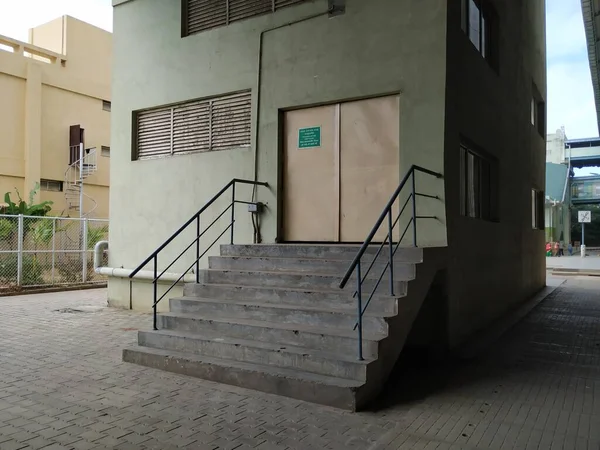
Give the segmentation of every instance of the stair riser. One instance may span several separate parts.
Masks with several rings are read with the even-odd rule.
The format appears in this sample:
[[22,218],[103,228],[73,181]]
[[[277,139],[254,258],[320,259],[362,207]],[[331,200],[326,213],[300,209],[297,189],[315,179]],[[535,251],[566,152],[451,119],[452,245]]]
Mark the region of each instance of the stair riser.
[[[170,299],[170,311],[176,313],[185,313],[224,318],[243,318],[290,324],[300,324],[318,327],[334,327],[348,330],[353,328],[356,321],[356,314],[350,314],[281,309],[262,306],[249,306],[216,302],[211,303],[182,299]],[[377,333],[387,333],[387,323],[383,318],[377,317],[363,316],[363,329]]]
[[[222,245],[220,255],[225,256],[275,257],[284,258],[313,258],[353,260],[359,250],[360,246],[336,245],[294,245],[277,244],[273,245]],[[410,247],[398,249],[395,256],[395,261],[414,262],[422,262],[423,256],[422,249]],[[370,261],[379,249],[379,246],[371,246],[367,250],[363,261]]]
[[[191,297],[210,298],[223,301],[244,299],[250,302],[263,303],[281,303],[302,306],[307,306],[329,308],[356,308],[356,300],[351,294],[339,290],[339,293],[327,292],[301,291],[228,285],[219,285],[185,284],[184,289],[184,296]],[[397,299],[386,296],[382,293],[374,298],[369,306],[369,311],[373,313],[388,314],[397,314]]]
[[[220,334],[233,338],[246,339],[292,346],[302,347],[342,354],[351,354],[357,351],[358,343],[356,339],[312,333],[301,331],[276,329],[242,324],[232,324],[196,318],[166,316],[158,315],[158,328],[196,333],[206,332]],[[363,352],[367,358],[377,358],[378,342],[363,341]]]
[[[210,269],[253,271],[288,271],[329,274],[342,278],[350,264],[346,261],[321,260],[282,258],[275,259],[265,258],[232,257],[209,257],[209,265]],[[414,264],[404,263],[397,263],[394,268],[394,278],[399,281],[409,281],[415,278],[416,270]],[[368,276],[369,278],[378,277],[386,268],[385,263],[377,262],[370,271]],[[368,264],[362,268],[365,272],[369,266]],[[387,280],[388,275],[384,276]]]
[[151,354],[136,350],[127,349],[123,350],[123,360],[127,362],[217,382],[283,396],[310,402],[353,411],[356,409],[355,398],[356,394],[355,389],[325,385],[314,382],[294,379],[272,375],[261,372],[221,366],[178,358]]
[[220,358],[238,361],[296,369],[301,371],[361,381],[366,381],[366,365],[345,361],[331,360],[311,355],[286,352],[283,345],[279,351],[212,341],[196,339],[178,336],[173,336],[141,331],[138,335],[138,341],[139,345],[148,347]]
[[[287,288],[302,289],[339,289],[340,277],[334,276],[325,276],[281,273],[241,272],[202,270],[199,274],[201,283],[228,284]],[[395,295],[404,295],[406,292],[406,281],[394,281]],[[364,292],[369,292],[375,288],[376,280],[372,279],[368,279],[363,282],[362,288]],[[389,282],[382,280],[377,291],[381,293],[387,292]],[[355,288],[354,284],[348,284],[344,292],[354,292]]]

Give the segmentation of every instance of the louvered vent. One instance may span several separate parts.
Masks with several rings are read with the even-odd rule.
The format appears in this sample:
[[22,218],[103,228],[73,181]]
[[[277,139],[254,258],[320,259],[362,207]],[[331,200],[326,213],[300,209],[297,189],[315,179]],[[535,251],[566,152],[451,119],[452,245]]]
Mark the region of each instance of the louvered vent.
[[162,108],[160,109],[139,112],[137,115],[137,151],[139,159],[167,155],[171,153],[171,108]]
[[251,136],[251,95],[250,91],[238,93],[204,100],[198,100],[165,108],[137,112],[137,159],[145,159],[169,155],[218,150],[231,149],[250,146]]
[[183,5],[184,35],[190,35],[214,28],[226,25],[230,23],[274,12],[282,8],[305,2],[310,0],[184,0]]

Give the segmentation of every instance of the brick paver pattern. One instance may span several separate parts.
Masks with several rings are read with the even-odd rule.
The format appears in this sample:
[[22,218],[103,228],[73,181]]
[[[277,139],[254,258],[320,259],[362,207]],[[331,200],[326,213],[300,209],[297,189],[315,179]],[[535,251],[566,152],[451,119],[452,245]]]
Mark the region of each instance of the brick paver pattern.
[[353,414],[311,404],[122,363],[121,349],[135,342],[137,329],[147,329],[152,321],[149,315],[105,307],[106,290],[94,290],[0,298],[0,449],[162,449],[186,448],[203,450],[334,449],[388,450],[393,449],[600,449],[600,334],[600,281],[573,279],[557,290],[479,359],[429,368],[412,363],[399,371],[380,402],[369,411]]

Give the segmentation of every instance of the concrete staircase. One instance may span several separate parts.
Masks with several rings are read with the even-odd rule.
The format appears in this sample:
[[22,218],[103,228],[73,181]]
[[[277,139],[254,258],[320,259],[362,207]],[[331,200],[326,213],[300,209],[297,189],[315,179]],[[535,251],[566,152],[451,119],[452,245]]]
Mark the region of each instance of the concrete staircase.
[[[125,361],[219,382],[351,410],[359,409],[379,393],[400,352],[426,292],[427,280],[412,296],[406,294],[417,274],[417,264],[422,262],[424,252],[417,248],[399,249],[395,257],[395,297],[389,296],[389,280],[386,275],[364,317],[363,362],[357,359],[358,344],[357,333],[353,330],[357,317],[357,303],[353,295],[356,283],[351,281],[346,290],[339,290],[338,284],[358,250],[358,246],[342,245],[223,245],[220,256],[209,258],[209,269],[200,272],[201,284],[185,284],[183,297],[170,299],[170,312],[158,315],[158,331],[139,331],[138,347],[123,350]],[[381,254],[363,288],[369,293],[384,267],[385,257]],[[363,272],[367,268],[377,249],[372,247],[363,258]]]

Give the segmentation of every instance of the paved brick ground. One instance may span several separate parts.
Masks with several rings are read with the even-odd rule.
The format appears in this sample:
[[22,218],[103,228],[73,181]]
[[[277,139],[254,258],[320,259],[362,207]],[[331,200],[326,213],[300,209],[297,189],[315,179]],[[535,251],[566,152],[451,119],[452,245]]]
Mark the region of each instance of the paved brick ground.
[[366,450],[403,449],[600,449],[600,281],[573,279],[553,294],[479,360],[451,364],[431,370],[412,363],[402,370],[380,403],[367,413],[351,414],[327,408],[121,363],[121,347],[135,342],[137,329],[150,325],[149,316],[105,308],[104,290],[0,298],[0,449],[170,449],[180,447],[203,450],[294,449],[355,449]]

